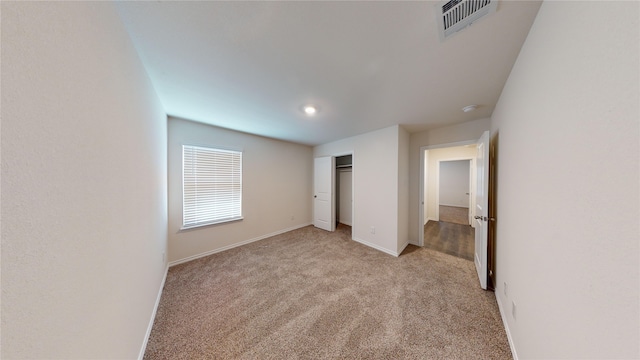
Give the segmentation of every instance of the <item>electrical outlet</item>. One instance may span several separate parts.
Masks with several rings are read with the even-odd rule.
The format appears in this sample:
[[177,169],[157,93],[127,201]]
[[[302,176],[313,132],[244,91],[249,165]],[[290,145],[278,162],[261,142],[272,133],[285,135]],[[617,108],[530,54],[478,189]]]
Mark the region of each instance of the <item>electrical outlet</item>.
[[372,233],[370,234],[375,234],[375,227],[371,227],[370,232]]
[[163,250],[162,255],[162,259],[163,263],[166,263],[166,254]]
[[294,215],[290,215],[292,216],[290,217],[292,221],[296,218],[295,217]]
[[516,305],[514,301],[512,301],[512,315],[515,321],[516,317]]
[[504,284],[503,289],[505,297],[509,296],[508,295],[507,290],[507,283],[505,282],[504,281],[503,286]]

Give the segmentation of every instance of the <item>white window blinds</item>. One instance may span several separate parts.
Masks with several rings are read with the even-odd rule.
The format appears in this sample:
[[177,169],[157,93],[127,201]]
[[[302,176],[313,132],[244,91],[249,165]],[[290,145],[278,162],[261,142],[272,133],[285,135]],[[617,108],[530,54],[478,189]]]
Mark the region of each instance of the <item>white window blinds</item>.
[[242,219],[242,152],[225,150],[186,145],[183,145],[183,228],[188,228]]

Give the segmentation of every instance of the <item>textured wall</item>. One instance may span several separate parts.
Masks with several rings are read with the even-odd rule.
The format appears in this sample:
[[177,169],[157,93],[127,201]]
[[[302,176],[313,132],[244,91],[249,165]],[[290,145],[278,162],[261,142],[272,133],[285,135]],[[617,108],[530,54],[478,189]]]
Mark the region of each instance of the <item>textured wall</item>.
[[[498,141],[497,267],[497,297],[504,312],[517,355],[522,359],[640,358],[639,245],[640,223],[639,180],[640,59],[639,2],[544,2],[493,114],[492,127]],[[516,306],[515,316],[511,313],[514,302]]]
[[8,359],[31,358],[107,358],[132,359],[139,355],[159,291],[165,268],[163,257],[166,247],[166,117],[134,49],[111,3],[69,2],[2,2],[2,132],[1,137],[2,173],[2,348],[1,357]]

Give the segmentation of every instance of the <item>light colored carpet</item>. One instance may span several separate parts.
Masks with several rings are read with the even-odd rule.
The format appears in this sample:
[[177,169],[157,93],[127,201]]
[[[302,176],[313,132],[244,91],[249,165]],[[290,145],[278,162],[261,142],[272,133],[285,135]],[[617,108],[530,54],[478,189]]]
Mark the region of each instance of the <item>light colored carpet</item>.
[[146,359],[510,359],[511,354],[494,295],[480,289],[473,262],[410,245],[400,257],[393,257],[350,240],[350,227],[342,226],[333,234],[310,226],[170,268],[155,321],[145,355]]

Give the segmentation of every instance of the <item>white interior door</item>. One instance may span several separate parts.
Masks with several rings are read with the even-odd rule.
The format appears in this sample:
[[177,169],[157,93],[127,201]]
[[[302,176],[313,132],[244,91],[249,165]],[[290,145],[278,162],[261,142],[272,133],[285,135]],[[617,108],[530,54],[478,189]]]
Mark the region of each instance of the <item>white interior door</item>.
[[335,165],[335,157],[328,157],[314,158],[314,226],[329,231],[335,231],[335,210],[334,193],[335,177],[334,173]]
[[476,202],[474,219],[475,227],[475,249],[474,260],[482,289],[487,289],[487,258],[488,236],[488,192],[489,150],[489,131],[485,131],[478,142],[476,164],[476,180],[477,184],[476,191]]

